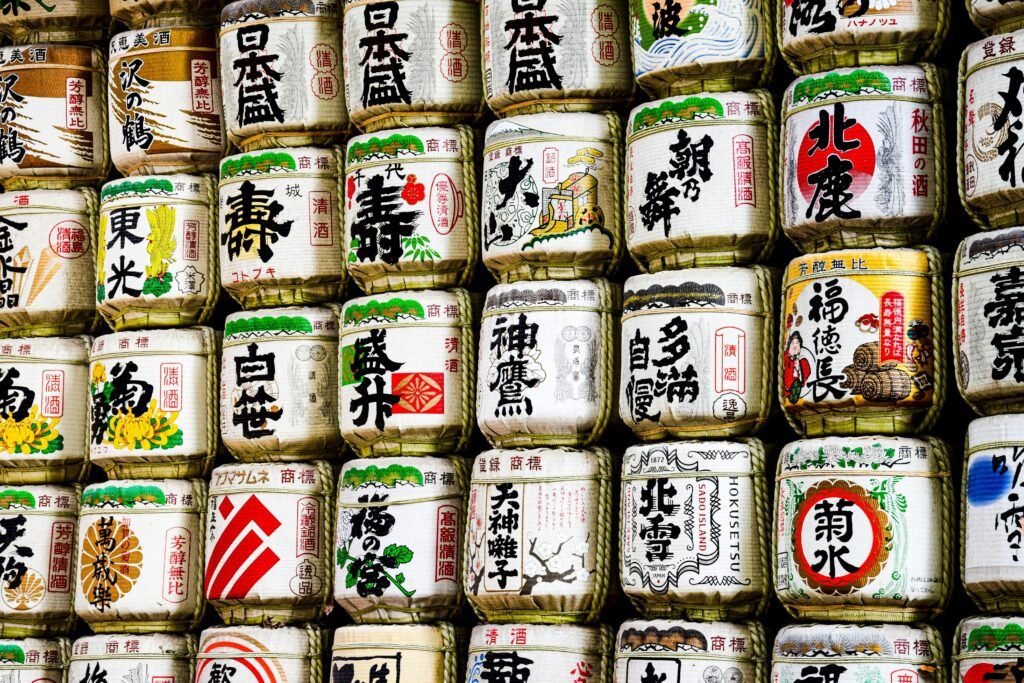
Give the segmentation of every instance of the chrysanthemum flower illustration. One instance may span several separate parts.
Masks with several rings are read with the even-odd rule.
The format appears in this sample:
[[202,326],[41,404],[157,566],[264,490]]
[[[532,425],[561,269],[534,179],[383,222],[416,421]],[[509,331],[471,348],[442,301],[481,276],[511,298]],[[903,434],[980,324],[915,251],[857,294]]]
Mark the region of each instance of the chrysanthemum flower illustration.
[[141,574],[143,555],[138,538],[132,530],[111,517],[101,517],[86,529],[80,556],[79,584],[84,595],[97,610],[103,611],[131,591]]

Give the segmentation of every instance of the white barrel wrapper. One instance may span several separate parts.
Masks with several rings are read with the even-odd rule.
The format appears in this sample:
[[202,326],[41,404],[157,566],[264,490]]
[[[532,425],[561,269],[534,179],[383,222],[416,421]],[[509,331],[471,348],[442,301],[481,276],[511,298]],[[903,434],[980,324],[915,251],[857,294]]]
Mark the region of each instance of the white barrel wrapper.
[[611,539],[612,529],[611,457],[606,450],[583,451],[570,449],[488,450],[476,457],[471,475],[464,581],[469,603],[483,620],[540,623],[550,620],[558,623],[595,621],[603,608],[613,572]]
[[66,638],[43,639],[35,638],[19,639],[0,639],[0,648],[6,655],[0,659],[0,675],[18,683],[22,681],[46,683],[58,683],[65,681],[69,662],[71,641]]
[[89,385],[88,355],[91,339],[87,337],[67,338],[29,338],[0,341],[0,375],[7,384],[3,418],[0,422],[0,482],[6,484],[67,483],[81,480],[87,474],[90,445],[88,393]]
[[582,679],[591,683],[610,683],[612,671],[611,654],[612,633],[607,626],[540,625],[532,624],[483,624],[473,628],[469,643],[466,683],[490,683],[510,671],[521,680],[574,681]]
[[103,681],[131,683],[186,683],[194,680],[195,668],[196,636],[163,634],[139,635],[111,634],[81,637],[73,642],[68,675],[68,681]]
[[482,170],[481,240],[483,245],[483,263],[500,282],[549,278],[561,280],[606,275],[615,270],[623,250],[622,203],[622,121],[613,113],[545,113],[513,117],[491,123],[486,132]]
[[749,268],[701,268],[637,276],[627,279],[624,288],[620,354],[619,413],[623,421],[643,440],[695,437],[741,436],[755,433],[766,422],[771,404],[772,372],[770,347],[773,334],[774,296],[770,271],[760,265]]
[[349,461],[342,469],[338,490],[336,534],[334,598],[357,623],[384,623],[427,622],[457,618],[461,611],[463,595],[461,556],[466,521],[467,463],[461,458],[427,457],[390,457]]
[[766,647],[764,630],[759,623],[693,622],[670,620],[628,620],[619,628],[615,643],[615,683],[648,683],[653,680],[662,683],[684,683],[700,681],[711,683],[726,681],[733,683],[763,683],[766,679]]
[[494,287],[487,293],[480,333],[477,396],[477,417],[480,430],[494,447],[581,446],[597,443],[610,421],[615,390],[613,373],[616,330],[612,323],[617,301],[617,287],[602,279],[590,280],[522,282]]
[[330,675],[330,681],[373,681],[375,676],[388,683],[462,683],[464,672],[461,668],[464,661],[461,655],[465,637],[453,624],[443,622],[435,625],[352,625],[339,628],[334,631]]
[[929,437],[918,439],[898,437],[830,437],[795,441],[784,447],[779,457],[775,506],[776,592],[784,607],[797,617],[839,621],[872,621],[907,622],[930,619],[946,608],[952,590],[954,515],[947,446]]
[[325,461],[310,463],[273,463],[222,465],[212,472],[207,525],[205,595],[226,623],[272,626],[308,621],[325,612],[331,596],[333,558],[329,557],[329,539],[333,539],[333,474]]
[[313,625],[277,628],[255,626],[224,626],[207,628],[200,633],[197,657],[195,683],[305,683],[322,683],[322,656],[325,634]]
[[672,442],[630,447],[623,456],[619,535],[620,574],[623,590],[640,612],[649,618],[685,616],[702,619],[720,619],[757,616],[766,608],[770,583],[770,546],[764,530],[770,525],[769,500],[764,468],[765,455],[763,444],[754,439],[742,442]]
[[404,291],[348,300],[341,311],[339,411],[342,436],[359,456],[461,453],[466,448],[474,419],[475,350],[470,299],[467,291],[458,289],[449,291]]
[[92,345],[89,393],[91,408],[91,458],[113,478],[206,476],[218,448],[217,413],[217,350],[213,330],[204,326],[177,330],[152,330],[114,333],[96,338]]
[[224,444],[235,457],[243,461],[290,461],[329,457],[340,450],[342,442],[338,427],[337,391],[338,321],[333,310],[326,308],[296,308],[269,309],[231,314],[226,318],[221,364],[220,429]]
[[5,571],[0,581],[0,637],[18,637],[69,632],[74,623],[73,601],[77,562],[75,549],[80,487],[40,485],[4,488],[0,493],[0,523],[9,540],[0,557]]
[[114,480],[88,486],[83,490],[77,542],[78,572],[75,584],[75,612],[97,633],[125,632],[138,633],[183,632],[196,628],[203,616],[205,605],[202,588],[203,544],[207,486],[203,480]]
[[777,119],[773,102],[767,90],[750,92],[702,93],[650,102],[632,109],[627,125],[626,170],[626,237],[629,251],[643,270],[653,272],[691,266],[742,265],[763,259],[772,248],[778,229],[776,202],[777,146]]

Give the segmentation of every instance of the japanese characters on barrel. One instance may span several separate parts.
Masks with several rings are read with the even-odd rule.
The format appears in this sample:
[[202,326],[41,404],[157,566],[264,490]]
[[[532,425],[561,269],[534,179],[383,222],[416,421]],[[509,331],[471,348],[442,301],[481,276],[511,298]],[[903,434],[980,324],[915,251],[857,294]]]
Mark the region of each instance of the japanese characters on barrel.
[[[409,680],[426,681],[433,683],[463,683],[465,679],[464,663],[465,634],[451,623],[443,622],[436,624],[370,625],[351,625],[335,629],[330,661],[329,681],[365,681],[369,683],[375,679],[390,683],[400,683],[406,679],[400,672],[411,672]],[[493,669],[502,675],[511,670],[498,660]]]
[[123,681],[135,683],[135,681],[194,681],[196,639],[194,635],[157,633],[153,634],[117,634],[86,636],[78,639],[72,644],[68,680],[78,682]]

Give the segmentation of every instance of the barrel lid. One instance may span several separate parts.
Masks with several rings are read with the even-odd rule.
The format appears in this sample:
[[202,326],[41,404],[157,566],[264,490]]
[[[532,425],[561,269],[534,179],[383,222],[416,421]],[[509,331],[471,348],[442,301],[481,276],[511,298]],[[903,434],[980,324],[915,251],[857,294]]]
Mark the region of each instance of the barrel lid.
[[515,481],[527,482],[533,480],[543,481],[594,480],[606,479],[610,476],[607,466],[609,455],[604,449],[585,450],[566,448],[533,448],[529,449],[495,449],[482,452],[475,458],[471,478],[473,484]]
[[621,625],[616,636],[615,649],[616,658],[648,657],[652,654],[680,658],[698,658],[704,660],[718,658],[734,660],[758,661],[763,660],[766,654],[763,650],[764,636],[759,625],[747,623],[709,622],[695,622],[665,619],[649,620],[635,619],[626,621]]
[[246,180],[284,178],[299,176],[336,176],[338,172],[336,156],[332,149],[313,147],[298,147],[268,149],[231,155],[223,158],[220,163],[220,184],[242,182]]
[[968,457],[979,449],[991,449],[1024,445],[1024,414],[1002,414],[985,417],[977,418],[968,424],[966,443],[967,452],[964,457]]
[[453,327],[468,327],[471,316],[469,298],[465,290],[456,289],[448,291],[434,290],[392,292],[354,298],[345,303],[341,315],[342,329],[341,336],[356,333],[368,328],[394,326]]
[[974,272],[987,272],[1000,267],[1020,266],[1024,265],[1024,227],[1012,227],[1004,229],[980,232],[964,239],[958,247],[956,259],[956,275],[961,276],[969,275]]
[[513,624],[481,624],[472,629],[469,644],[469,652],[473,653],[497,650],[514,649],[521,653],[535,649],[549,651],[557,650],[580,653],[586,655],[604,655],[604,639],[601,627],[565,625]]
[[130,514],[134,511],[189,512],[199,512],[205,504],[205,483],[199,480],[159,479],[134,479],[132,480],[113,480],[89,485],[83,490],[81,498],[81,516],[96,514],[106,515],[118,510],[120,514]]
[[105,209],[111,205],[134,205],[170,199],[189,200],[203,202],[209,202],[209,178],[205,176],[182,174],[155,176],[137,176],[111,181],[104,184],[101,191],[101,208]]
[[37,189],[33,190],[11,191],[0,194],[0,215],[46,212],[47,216],[62,213],[86,215],[89,211],[88,195],[93,191],[82,189]]
[[969,44],[963,52],[963,61],[968,75],[977,68],[983,68],[988,61],[1000,68],[1009,60],[1016,59],[1017,45],[1024,45],[1024,28],[1010,33],[987,37]]
[[336,653],[358,651],[367,651],[407,647],[419,650],[426,650],[439,652],[454,651],[454,640],[451,636],[452,628],[448,623],[435,624],[367,625],[350,625],[337,628],[334,632],[332,651]]
[[767,121],[767,113],[762,106],[767,97],[767,91],[755,91],[746,92],[699,93],[666,98],[638,105],[630,112],[627,131],[629,137],[653,132],[665,127],[675,128],[699,124],[729,124]]
[[931,92],[930,73],[920,66],[907,65],[903,66],[867,66],[851,68],[844,68],[798,77],[787,87],[783,96],[783,118],[796,111],[807,108],[818,108],[828,106],[833,102],[857,100],[879,100],[889,104],[895,96],[904,101],[927,103],[937,101],[939,93]]
[[98,337],[93,340],[91,361],[113,358],[127,358],[143,355],[206,355],[212,353],[214,345],[213,329],[204,327],[194,327],[182,329],[146,330],[114,333]]
[[214,469],[211,475],[210,495],[223,495],[256,491],[276,492],[313,495],[323,495],[331,489],[332,483],[329,479],[329,468],[322,463],[239,463],[222,465]]
[[171,50],[178,49],[183,51],[215,50],[219,47],[216,31],[198,27],[157,27],[125,31],[111,36],[109,46],[110,63],[109,68],[112,74],[116,74],[122,66],[114,62],[114,58],[138,52],[158,50]]
[[249,340],[326,338],[338,338],[338,322],[334,311],[325,307],[282,307],[239,312],[228,315],[225,321],[224,340],[226,344]]
[[631,277],[624,283],[623,316],[641,311],[662,310],[668,311],[689,309],[703,311],[726,309],[730,312],[753,314],[765,313],[769,302],[763,300],[766,288],[762,286],[767,277],[767,271],[761,267],[746,268],[734,267],[713,267],[668,271]]
[[308,659],[316,656],[311,652],[310,643],[311,639],[320,637],[318,631],[313,627],[216,626],[203,630],[200,635],[198,659],[211,659],[262,656],[269,658],[280,657],[291,659]]
[[573,112],[561,112],[557,113],[543,113],[513,116],[496,120],[489,125],[486,131],[484,145],[489,148],[494,145],[522,144],[526,142],[544,144],[545,138],[562,138],[585,141],[589,139],[604,143],[611,143],[612,133],[607,115],[599,113]]
[[370,460],[364,459],[349,460],[342,468],[339,483],[339,506],[373,505],[366,498],[375,494],[385,494],[387,499],[379,505],[458,497],[464,492],[462,486],[464,480],[453,458],[421,456],[417,457],[381,457]]
[[16,364],[20,362],[50,361],[51,362],[84,365],[88,363],[90,347],[92,338],[84,336],[74,337],[33,337],[14,339],[0,340],[0,364]]
[[195,650],[195,640],[193,635],[165,634],[110,634],[86,636],[76,639],[72,647],[71,661],[102,659],[135,659],[142,655],[187,659],[191,658]]
[[609,292],[610,284],[602,279],[557,281],[553,280],[528,281],[496,285],[487,292],[484,309],[485,316],[525,309],[560,311],[567,309],[600,312],[610,312]]
[[965,656],[973,658],[983,653],[1007,653],[1016,658],[1024,648],[1024,618],[1016,617],[974,616],[962,620],[957,630],[959,637],[954,642],[958,657]]
[[460,131],[454,128],[436,127],[390,129],[379,133],[357,135],[349,139],[346,150],[346,171],[366,165],[425,159],[433,161],[461,160],[466,153],[472,154],[472,150],[464,150]]
[[779,631],[774,644],[773,656],[776,664],[787,663],[798,664],[800,660],[826,658],[830,661],[861,661],[866,664],[881,660],[910,663],[937,664],[942,662],[942,653],[933,651],[932,644],[940,642],[938,634],[929,626],[887,625],[850,625],[809,624],[785,626]]
[[[840,250],[804,255],[791,260],[786,269],[785,282],[786,286],[798,280],[842,277],[854,277],[868,275],[899,275],[903,274],[922,275],[930,275],[929,254],[936,252],[928,247],[920,248],[885,248]],[[836,268],[836,264],[841,264],[842,268]]]
[[944,453],[935,447],[936,441],[905,437],[879,436],[845,436],[814,438],[794,441],[784,446],[778,457],[779,476],[828,476],[839,474],[846,476],[915,475],[944,475],[949,473],[949,466]]
[[105,59],[100,51],[89,46],[51,43],[39,43],[26,45],[0,47],[0,71],[45,66],[55,68],[98,70],[105,66]]
[[[0,671],[7,669],[54,670],[62,668],[66,663],[65,657],[70,641],[65,638],[30,638],[18,639],[0,638],[0,651],[3,655],[0,659]],[[29,663],[28,652],[35,652],[39,653],[38,659]]]
[[0,489],[0,516],[15,511],[29,513],[48,514],[58,516],[77,516],[79,508],[80,491],[77,487],[46,484],[38,485],[20,485],[6,486]]
[[276,17],[284,18],[295,17],[299,18],[311,16],[340,17],[340,0],[237,0],[227,3],[221,12],[221,20],[222,26],[240,22]]
[[659,477],[686,476],[698,477],[710,472],[725,474],[764,474],[764,448],[760,441],[751,439],[746,441],[673,441],[650,444],[639,444],[627,448],[623,456],[622,467],[622,479],[634,478],[639,479]]

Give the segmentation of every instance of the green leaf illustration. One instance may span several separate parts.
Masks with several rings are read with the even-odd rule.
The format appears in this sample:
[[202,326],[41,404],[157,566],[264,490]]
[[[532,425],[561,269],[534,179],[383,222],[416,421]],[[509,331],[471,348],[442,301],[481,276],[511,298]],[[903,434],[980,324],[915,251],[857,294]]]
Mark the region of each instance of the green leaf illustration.
[[393,558],[397,564],[401,565],[409,562],[413,559],[414,553],[408,546],[402,545],[391,544],[384,549],[383,554],[384,556]]

